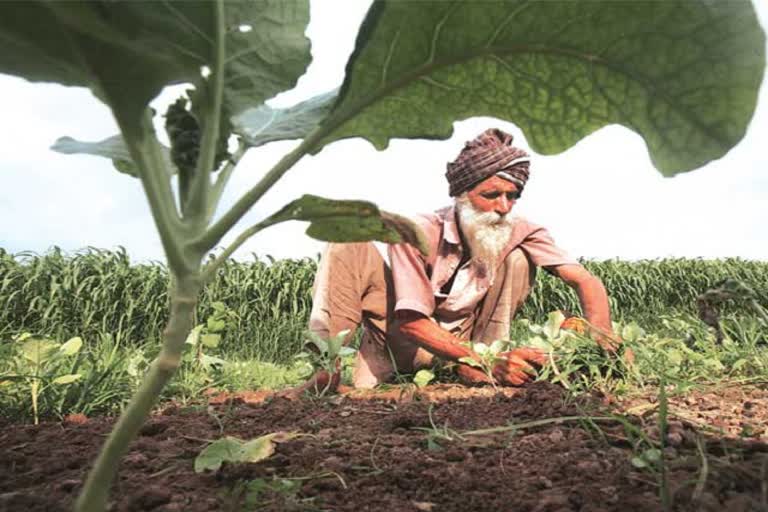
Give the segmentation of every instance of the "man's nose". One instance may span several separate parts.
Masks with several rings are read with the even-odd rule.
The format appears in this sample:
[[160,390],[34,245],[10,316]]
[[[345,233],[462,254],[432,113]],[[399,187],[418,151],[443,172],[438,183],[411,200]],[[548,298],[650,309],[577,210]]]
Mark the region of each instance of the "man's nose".
[[510,212],[513,203],[506,196],[502,195],[497,200],[495,206],[495,211],[501,215],[505,215]]

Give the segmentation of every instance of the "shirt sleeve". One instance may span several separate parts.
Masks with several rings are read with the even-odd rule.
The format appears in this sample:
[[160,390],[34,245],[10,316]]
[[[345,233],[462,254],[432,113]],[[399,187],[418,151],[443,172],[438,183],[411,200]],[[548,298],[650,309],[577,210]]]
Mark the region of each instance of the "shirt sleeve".
[[536,226],[526,237],[519,246],[527,253],[529,257],[536,266],[543,267],[553,266],[567,264],[579,264],[578,260],[569,255],[566,251],[557,246],[548,230],[544,227]]
[[427,264],[417,249],[407,244],[394,244],[389,246],[389,255],[394,285],[395,300],[394,311],[407,310],[415,311],[429,317],[434,313],[435,303],[433,292],[426,268]]
[[435,260],[441,235],[442,221],[436,213],[432,214],[414,216],[411,220],[420,227],[427,240],[429,255],[424,257],[417,248],[407,244],[394,244],[389,246],[389,256],[394,286],[394,311],[407,310],[415,311],[429,317],[433,315],[436,306],[433,288],[431,282],[431,268]]

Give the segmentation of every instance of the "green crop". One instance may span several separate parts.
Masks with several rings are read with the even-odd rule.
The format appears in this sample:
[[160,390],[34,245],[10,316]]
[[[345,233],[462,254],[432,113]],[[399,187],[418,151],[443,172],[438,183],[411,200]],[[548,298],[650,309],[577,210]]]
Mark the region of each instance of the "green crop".
[[509,349],[509,340],[496,340],[489,344],[477,342],[466,342],[465,345],[476,354],[477,358],[471,357],[463,357],[458,360],[460,362],[479,369],[483,371],[489,379],[493,386],[496,387],[495,380],[493,376],[493,370],[497,363],[501,362],[505,358],[501,354]]
[[350,330],[342,330],[335,336],[325,339],[311,331],[307,331],[308,340],[304,344],[305,350],[296,356],[298,359],[307,361],[311,364],[315,371],[325,371],[329,376],[328,381],[324,388],[314,390],[319,396],[323,396],[331,387],[333,380],[331,376],[344,370],[343,363],[345,359],[354,354],[356,350],[349,346],[344,345],[345,338],[350,334]]
[[[168,319],[167,300],[168,268],[161,264],[132,264],[124,250],[108,251],[91,248],[68,256],[56,248],[43,255],[24,253],[13,255],[0,251],[0,337],[9,338],[23,332],[41,332],[60,340],[79,334],[86,341],[97,340],[106,333],[119,336],[125,343],[135,346],[158,340]],[[204,319],[215,314],[215,302],[224,302],[233,314],[232,325],[222,343],[222,349],[232,356],[284,363],[300,350],[311,307],[311,289],[317,267],[316,259],[305,258],[300,260],[275,260],[227,261],[203,290],[196,311],[197,317]],[[768,307],[768,262],[733,259],[709,260],[666,259],[634,262],[616,260],[584,262],[591,271],[608,283],[614,317],[623,322],[637,321],[647,329],[664,328],[662,316],[698,315],[697,298],[729,276],[738,279],[754,291],[758,303]],[[559,309],[577,312],[579,307],[577,298],[571,289],[545,272],[539,272],[530,297],[517,316],[538,323],[545,322],[549,312]],[[731,299],[718,302],[719,315],[726,319],[736,313],[741,317],[757,318],[756,310]]]
[[12,362],[13,372],[5,375],[0,375],[0,387],[10,386],[16,382],[23,382],[28,388],[34,423],[38,425],[39,417],[38,401],[41,393],[51,386],[65,386],[73,383],[81,378],[81,373],[75,373],[78,365],[77,360],[73,360],[80,350],[83,344],[82,338],[76,337],[72,338],[64,343],[59,342],[25,333],[15,339],[14,343],[18,346],[17,355]]
[[[750,2],[653,2],[628,5],[607,0],[592,2],[375,2],[363,23],[339,89],[283,110],[272,110],[263,102],[294,86],[311,61],[309,40],[303,35],[309,20],[308,0],[272,1],[58,2],[27,0],[0,2],[0,71],[32,80],[87,87],[110,108],[121,133],[95,145],[60,139],[58,151],[94,153],[112,159],[119,171],[140,179],[169,268],[167,323],[163,330],[163,346],[99,455],[77,501],[77,511],[103,511],[118,462],[180,364],[200,295],[235,250],[260,230],[291,219],[309,222],[308,235],[336,242],[379,240],[389,243],[411,243],[426,253],[426,243],[415,225],[368,202],[331,200],[305,195],[244,230],[218,255],[208,259],[210,252],[297,161],[339,139],[362,136],[383,150],[392,138],[448,138],[455,120],[490,114],[518,123],[534,150],[549,153],[563,151],[602,126],[619,122],[643,135],[656,168],[667,175],[694,169],[725,154],[743,135],[754,108],[765,65],[764,37]],[[247,149],[285,138],[302,140],[229,208],[219,212],[225,187]],[[187,111],[199,125],[199,135],[179,139],[173,115],[169,127],[174,139],[169,150],[158,141],[150,101],[170,84],[189,83]],[[219,156],[230,127],[238,146],[220,167]],[[684,36],[707,23],[707,34],[692,47]],[[710,73],[712,54],[718,54],[718,73]]]

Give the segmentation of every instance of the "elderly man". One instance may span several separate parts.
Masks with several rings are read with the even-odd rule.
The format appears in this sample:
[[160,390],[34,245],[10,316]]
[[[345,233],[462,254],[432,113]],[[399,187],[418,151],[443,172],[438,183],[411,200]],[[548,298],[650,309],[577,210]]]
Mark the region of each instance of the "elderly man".
[[[609,350],[614,350],[608,299],[602,282],[556,245],[547,230],[511,213],[529,178],[530,157],[525,151],[512,145],[512,136],[497,129],[490,129],[467,143],[455,161],[448,164],[446,176],[454,205],[414,219],[426,235],[430,251],[427,258],[407,244],[391,245],[383,252],[374,243],[329,244],[322,257],[314,285],[314,299],[309,328],[327,339],[348,328],[351,334],[362,322],[363,334],[353,373],[354,387],[370,388],[391,378],[396,371],[409,372],[433,364],[435,358],[457,362],[458,376],[470,383],[490,382],[490,377],[478,369],[458,362],[463,357],[478,357],[463,342],[468,340],[488,342],[509,337],[510,323],[531,289],[537,265],[562,279],[576,291],[588,322],[599,331],[598,342]],[[500,385],[521,385],[532,379],[533,366],[543,363],[544,354],[534,349],[517,349],[506,354],[506,359],[493,369],[493,379]],[[327,386],[329,375],[318,373],[306,386]]]

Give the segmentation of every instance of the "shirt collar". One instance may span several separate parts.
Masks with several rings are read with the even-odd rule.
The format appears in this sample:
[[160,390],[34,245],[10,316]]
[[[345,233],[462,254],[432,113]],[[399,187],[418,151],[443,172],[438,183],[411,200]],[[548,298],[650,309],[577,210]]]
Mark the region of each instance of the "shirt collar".
[[443,221],[444,225],[443,234],[443,239],[447,242],[456,245],[460,245],[461,241],[458,229],[458,225],[456,219],[456,215],[455,206],[451,206],[444,209]]

